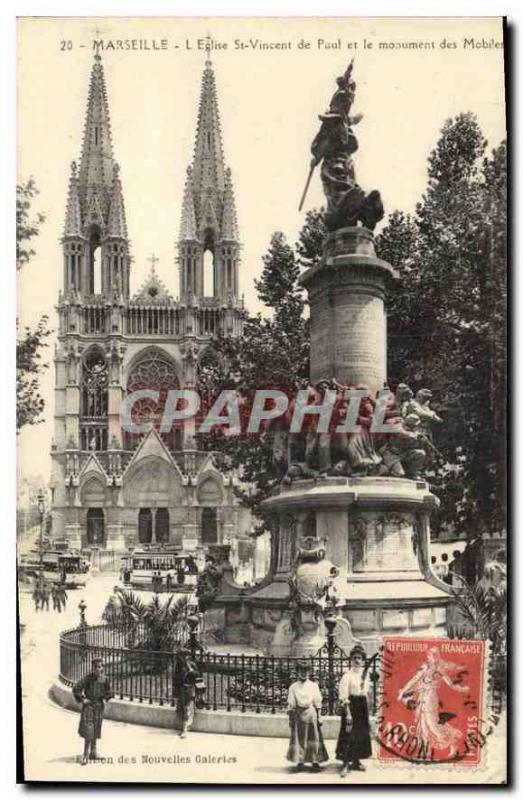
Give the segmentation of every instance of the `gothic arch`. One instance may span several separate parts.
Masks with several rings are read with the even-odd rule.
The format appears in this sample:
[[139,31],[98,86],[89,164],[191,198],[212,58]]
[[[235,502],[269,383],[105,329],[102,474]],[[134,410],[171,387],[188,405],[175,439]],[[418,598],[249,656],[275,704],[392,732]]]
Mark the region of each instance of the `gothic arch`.
[[[151,390],[159,393],[157,401],[151,398],[142,398],[133,404],[132,414],[133,422],[140,424],[152,423],[155,429],[159,431],[169,390],[180,388],[179,372],[173,359],[161,348],[154,346],[145,348],[137,353],[128,365],[126,379],[126,394],[141,390]],[[161,435],[169,449],[177,449],[178,438],[176,429]],[[137,445],[143,434],[133,434],[125,432],[126,446],[132,448]]]
[[223,502],[223,491],[217,475],[213,474],[203,475],[198,485],[197,494],[198,503],[202,506],[220,506]]
[[81,362],[80,389],[80,446],[82,450],[94,449],[98,451],[107,449],[107,429],[109,369],[106,357],[102,349],[97,345],[92,345],[84,352]]
[[91,475],[87,474],[80,488],[80,493],[82,505],[84,508],[91,507],[101,507],[105,504],[106,494],[106,490],[100,477],[96,475]]
[[[145,347],[137,352],[133,357],[127,366],[126,375],[126,383],[127,389],[131,385],[134,377],[142,364],[153,362],[163,369],[150,377],[155,380],[161,380],[162,377],[171,379],[177,388],[180,383],[179,370],[173,358],[161,347],[155,345]],[[149,387],[143,388],[155,388],[155,386]],[[165,364],[165,369],[162,368]]]
[[139,460],[125,475],[123,486],[124,503],[127,508],[174,507],[181,502],[180,491],[181,479],[176,467],[158,456],[152,456]]

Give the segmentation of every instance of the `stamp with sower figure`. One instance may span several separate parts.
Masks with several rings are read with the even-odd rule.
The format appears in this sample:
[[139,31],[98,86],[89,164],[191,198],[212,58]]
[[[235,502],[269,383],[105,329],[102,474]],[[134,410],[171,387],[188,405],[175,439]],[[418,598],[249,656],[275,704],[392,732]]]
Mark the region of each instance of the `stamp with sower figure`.
[[381,700],[377,718],[378,760],[389,762],[399,759],[413,763],[459,763],[472,766],[479,766],[487,732],[483,712],[484,694],[486,690],[485,670],[486,652],[485,642],[476,640],[412,639],[386,636],[383,640],[381,671]]

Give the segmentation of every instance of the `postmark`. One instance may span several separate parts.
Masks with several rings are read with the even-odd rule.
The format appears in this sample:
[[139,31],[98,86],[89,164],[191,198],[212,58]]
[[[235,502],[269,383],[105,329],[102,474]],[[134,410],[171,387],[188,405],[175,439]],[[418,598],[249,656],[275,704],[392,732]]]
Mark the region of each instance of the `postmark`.
[[378,757],[383,764],[401,760],[413,763],[448,764],[476,767],[480,765],[484,746],[491,728],[484,712],[487,685],[486,674],[487,644],[480,640],[409,639],[397,637],[384,637],[383,642],[380,682],[381,694],[377,720]]

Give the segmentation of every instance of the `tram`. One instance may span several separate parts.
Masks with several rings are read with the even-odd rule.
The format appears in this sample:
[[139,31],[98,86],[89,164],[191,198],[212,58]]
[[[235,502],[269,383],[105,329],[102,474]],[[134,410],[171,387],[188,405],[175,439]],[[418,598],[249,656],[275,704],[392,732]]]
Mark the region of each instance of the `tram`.
[[157,592],[186,593],[195,593],[199,574],[203,567],[203,555],[198,552],[190,553],[178,549],[156,548],[152,547],[137,550],[122,560],[122,578],[124,585],[134,588]]
[[89,575],[90,563],[88,559],[79,552],[72,550],[53,549],[44,551],[40,560],[40,550],[32,550],[21,556],[19,566],[19,575],[22,581],[33,581],[42,575],[43,579],[50,582],[61,582],[68,588],[74,589],[85,586]]

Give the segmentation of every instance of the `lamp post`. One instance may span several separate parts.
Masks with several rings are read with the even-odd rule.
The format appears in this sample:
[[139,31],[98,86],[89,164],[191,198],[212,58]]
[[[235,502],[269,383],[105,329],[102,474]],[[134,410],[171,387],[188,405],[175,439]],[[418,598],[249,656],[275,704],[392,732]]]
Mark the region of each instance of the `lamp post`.
[[38,494],[37,501],[37,507],[40,519],[39,542],[39,563],[40,579],[42,578],[43,570],[43,529],[45,510],[45,498],[44,494],[41,489]]

